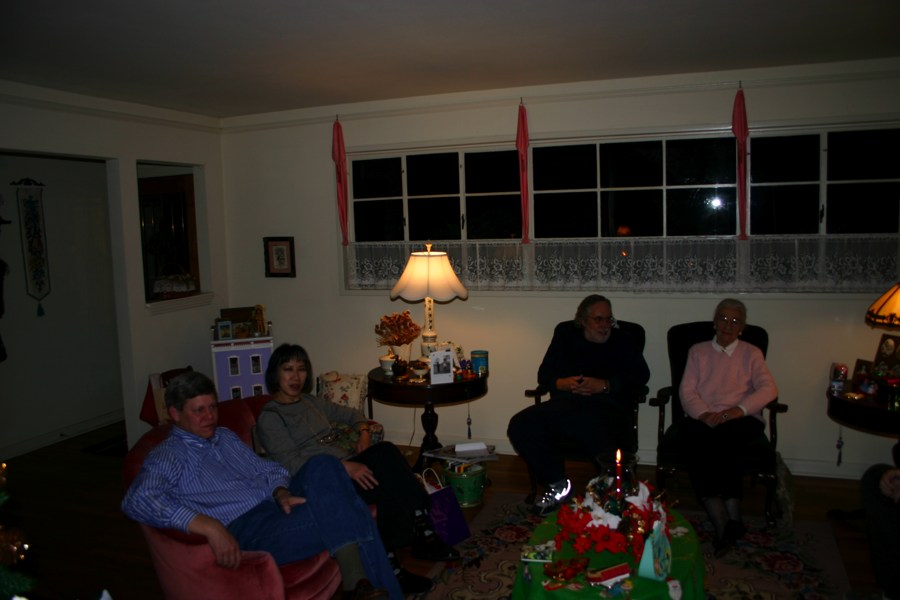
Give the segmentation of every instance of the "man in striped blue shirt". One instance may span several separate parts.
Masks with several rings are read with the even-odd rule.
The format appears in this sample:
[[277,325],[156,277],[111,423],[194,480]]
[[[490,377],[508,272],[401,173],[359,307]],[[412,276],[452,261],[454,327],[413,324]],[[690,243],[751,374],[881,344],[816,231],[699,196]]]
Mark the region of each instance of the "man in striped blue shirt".
[[278,565],[307,558],[326,550],[338,560],[345,597],[358,599],[403,598],[370,511],[357,494],[349,477],[338,459],[324,455],[311,460],[292,479],[281,464],[260,458],[229,429],[218,427],[217,394],[212,380],[197,372],[188,372],[172,380],[166,390],[166,406],[174,425],[170,435],[149,454],[122,502],[122,509],[130,518],[154,527],[173,528],[205,536],[220,566],[235,569],[240,563],[240,550],[261,550],[270,552]]

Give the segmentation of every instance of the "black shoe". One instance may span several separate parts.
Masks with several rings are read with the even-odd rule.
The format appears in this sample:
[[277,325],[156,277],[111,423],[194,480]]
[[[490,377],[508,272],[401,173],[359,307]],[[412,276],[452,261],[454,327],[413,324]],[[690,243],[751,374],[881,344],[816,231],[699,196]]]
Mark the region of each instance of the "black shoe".
[[415,595],[427,592],[433,587],[433,583],[431,579],[411,572],[405,569],[400,568],[395,574],[401,589],[404,595]]
[[452,547],[448,545],[439,538],[432,531],[427,534],[417,537],[413,542],[411,550],[412,555],[417,559],[433,561],[455,561],[460,559],[460,554]]
[[713,542],[713,552],[715,557],[721,558],[728,554],[734,545],[734,541],[724,536],[722,537],[716,536]]
[[724,531],[724,538],[733,544],[739,539],[743,538],[746,533],[746,527],[740,520],[729,520],[726,524]]
[[386,590],[374,587],[368,579],[360,579],[353,590],[349,591],[344,591],[341,596],[343,600],[379,600],[389,598],[389,594]]

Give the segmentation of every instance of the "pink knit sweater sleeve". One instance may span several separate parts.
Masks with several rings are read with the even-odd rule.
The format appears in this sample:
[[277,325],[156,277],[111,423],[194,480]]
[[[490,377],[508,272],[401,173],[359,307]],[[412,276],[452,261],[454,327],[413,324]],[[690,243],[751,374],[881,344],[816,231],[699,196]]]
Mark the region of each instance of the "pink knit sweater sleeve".
[[679,392],[683,408],[688,415],[695,418],[707,411],[717,412],[741,405],[748,414],[761,418],[761,412],[766,404],[777,397],[777,387],[760,350],[751,344],[739,342],[732,356],[716,350],[710,341],[694,345],[690,350]]

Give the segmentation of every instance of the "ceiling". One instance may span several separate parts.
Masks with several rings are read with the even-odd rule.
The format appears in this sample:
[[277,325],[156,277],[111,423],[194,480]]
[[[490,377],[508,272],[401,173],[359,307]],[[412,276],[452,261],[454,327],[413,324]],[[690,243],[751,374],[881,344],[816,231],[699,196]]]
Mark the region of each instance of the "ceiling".
[[583,81],[893,57],[900,57],[900,3],[896,0],[246,0],[26,0],[8,0],[0,10],[4,30],[0,40],[0,79],[65,91],[217,117],[223,117],[405,97]]

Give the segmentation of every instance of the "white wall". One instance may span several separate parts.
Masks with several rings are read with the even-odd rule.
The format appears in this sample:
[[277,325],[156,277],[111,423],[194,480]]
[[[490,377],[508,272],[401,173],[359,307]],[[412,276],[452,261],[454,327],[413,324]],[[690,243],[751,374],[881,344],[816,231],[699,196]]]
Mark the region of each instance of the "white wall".
[[[25,339],[17,339],[13,351],[44,368],[24,379],[9,362],[0,363],[0,402],[4,407],[0,459],[46,444],[47,436],[59,430],[67,434],[83,432],[102,411],[75,391],[86,376],[119,386],[117,401],[123,410],[131,440],[147,428],[137,418],[149,373],[187,364],[209,371],[209,327],[219,307],[228,305],[225,271],[224,211],[218,122],[212,119],[52,91],[0,81],[0,150],[105,159],[107,224],[115,308],[103,316],[115,322],[118,340],[88,332],[81,337],[81,345],[51,343],[36,327]],[[168,303],[173,312],[152,311],[144,304],[136,174],[136,161],[154,161],[201,165],[204,171],[207,225],[199,232],[209,249],[208,272],[203,287],[211,292],[203,298]],[[80,374],[59,373],[54,367],[73,353],[104,355],[118,345],[119,368],[109,365],[110,373],[99,367]],[[70,249],[50,239],[52,277],[68,275],[86,280],[95,274],[92,264],[71,264],[66,254]],[[3,230],[3,258],[18,269],[21,255]],[[9,405],[16,404],[16,428],[6,428]],[[70,417],[69,423],[54,422],[52,415],[59,412]],[[47,300],[63,304],[64,295],[54,293]],[[52,306],[54,319],[65,311],[65,306]],[[0,321],[4,334],[8,327],[9,315]],[[63,227],[67,224],[65,215],[59,215]],[[84,318],[76,312],[69,319]]]
[[[705,128],[727,132],[736,82],[744,82],[751,129],[792,124],[897,121],[900,96],[900,60],[721,73],[506,90],[329,107],[217,121],[155,109],[69,95],[0,82],[0,148],[108,158],[110,228],[124,411],[131,439],[147,428],[136,419],[148,373],[187,363],[209,372],[208,326],[220,307],[265,304],[277,340],[305,344],[317,370],[367,371],[378,364],[373,328],[380,315],[408,308],[419,318],[422,306],[390,301],[386,293],[343,293],[330,126],[336,113],[341,116],[348,150],[464,143],[472,141],[514,143],[518,99],[527,103],[532,140]],[[824,395],[830,363],[873,357],[881,333],[867,328],[862,319],[870,295],[747,294],[751,322],[768,327],[772,339],[769,360],[790,412],[780,420],[780,448],[794,472],[855,478],[871,463],[888,460],[893,441],[845,429],[844,466],[835,467],[837,426],[826,417]],[[527,404],[522,391],[535,383],[535,373],[555,322],[570,318],[583,293],[487,293],[472,291],[468,300],[437,306],[436,328],[442,338],[490,351],[489,395],[470,404],[474,436],[509,452],[505,431],[509,416]],[[156,314],[143,305],[134,163],[140,159],[204,165],[206,176],[210,276],[203,286],[214,294],[209,304],[171,302],[172,312]],[[652,370],[651,390],[664,386],[669,378],[664,342],[666,328],[678,322],[709,317],[718,297],[696,294],[619,294],[612,294],[616,316],[640,322],[648,329],[647,359]],[[296,279],[263,277],[262,237],[278,235],[295,236],[298,268]],[[413,410],[376,404],[376,417],[385,424],[391,441],[419,443],[422,429]],[[467,406],[441,407],[438,435],[446,443],[464,438]],[[645,462],[654,462],[655,414],[644,408],[641,417],[641,456]],[[10,388],[0,370],[0,393],[6,404]],[[12,388],[15,398],[33,390]]]
[[[5,314],[0,321],[0,330],[9,358],[0,364],[0,403],[3,417],[0,421],[0,449],[23,442],[44,444],[59,441],[59,437],[122,419],[121,384],[115,315],[105,166],[104,162],[4,155],[0,154],[0,215],[13,222],[0,230],[0,257],[10,265],[4,288]],[[16,186],[9,184],[27,177],[44,184],[42,193],[46,248],[48,253],[50,293],[40,301],[45,316],[38,316],[38,301],[27,294]]]
[[[703,128],[729,132],[733,97],[740,79],[745,90],[751,128],[899,118],[900,82],[896,62],[877,64],[766,70],[497,91],[324,108],[227,120],[223,146],[227,196],[230,290],[236,305],[264,303],[274,324],[276,342],[300,342],[311,354],[316,370],[368,371],[378,365],[373,327],[381,315],[408,308],[421,320],[422,306],[390,301],[387,293],[346,293],[341,290],[341,263],[330,133],[335,113],[341,117],[348,153],[377,148],[421,147],[478,141],[514,143],[519,97],[527,103],[531,140]],[[830,363],[873,357],[881,332],[868,329],[862,318],[872,298],[868,295],[746,294],[751,321],[766,327],[771,335],[769,360],[790,412],[780,420],[780,450],[795,473],[855,478],[872,462],[889,460],[892,440],[844,430],[844,465],[835,467],[838,426],[826,417],[824,396]],[[469,300],[436,306],[436,327],[442,339],[452,339],[468,349],[489,349],[491,372],[488,395],[468,406],[439,407],[438,438],[446,443],[465,438],[467,410],[471,410],[474,437],[510,452],[505,432],[510,415],[528,404],[522,390],[534,385],[536,371],[555,323],[571,317],[583,293],[492,293],[470,290]],[[617,294],[612,294],[616,316],[642,323],[649,333],[646,355],[652,371],[651,390],[665,386],[669,377],[664,338],[669,326],[683,321],[709,318],[719,297],[697,294]],[[262,236],[294,235],[298,266],[297,279],[265,279],[260,254]],[[390,440],[404,443],[421,441],[421,426],[412,409],[375,404],[375,417],[385,424]],[[640,455],[647,462],[654,461],[656,414],[647,406],[641,412]]]

